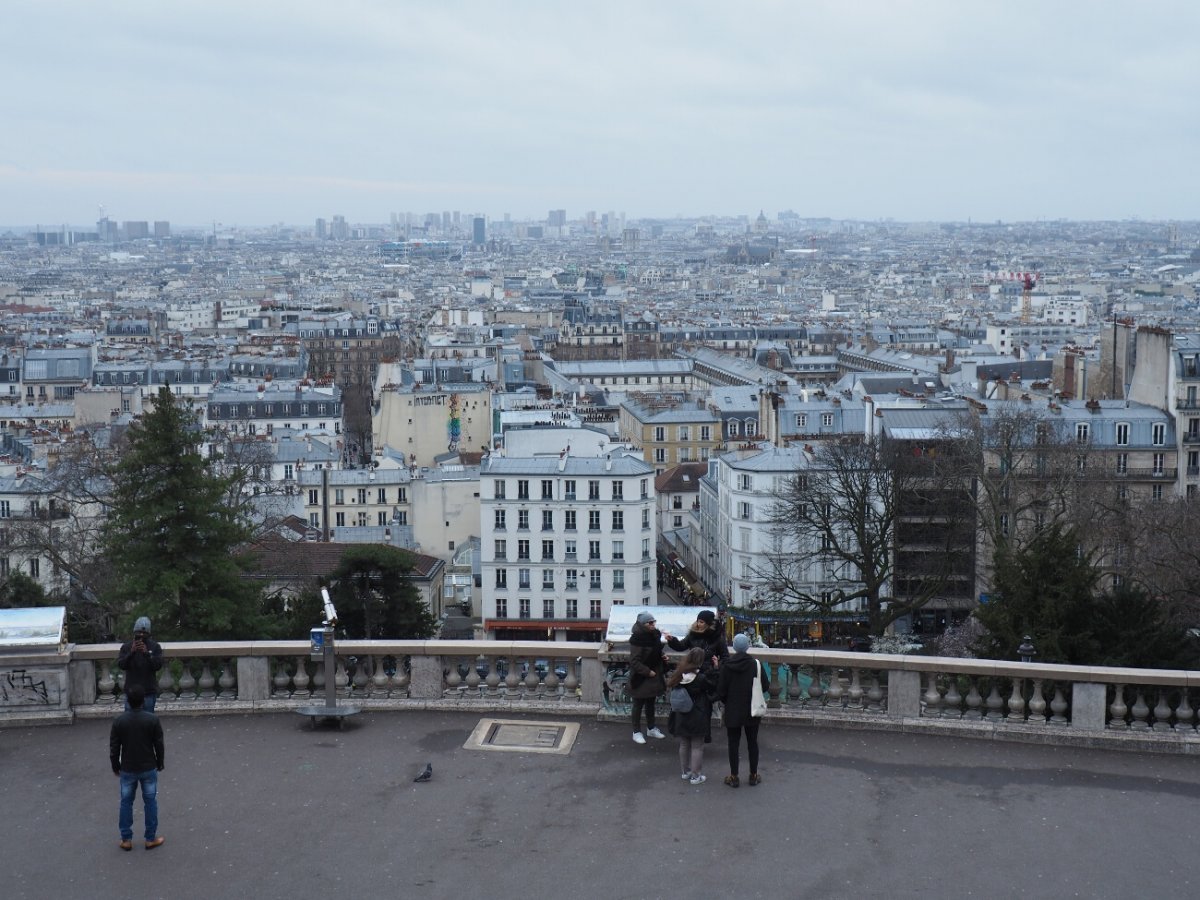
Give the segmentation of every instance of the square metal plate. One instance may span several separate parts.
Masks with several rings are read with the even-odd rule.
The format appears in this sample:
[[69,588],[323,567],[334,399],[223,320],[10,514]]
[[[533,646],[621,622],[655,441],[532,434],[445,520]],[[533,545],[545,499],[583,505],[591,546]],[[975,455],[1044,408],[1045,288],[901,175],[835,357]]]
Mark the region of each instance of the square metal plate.
[[539,722],[524,720],[509,720],[486,718],[480,720],[463,747],[469,749],[491,750],[565,755],[570,753],[578,733],[579,724],[570,722]]

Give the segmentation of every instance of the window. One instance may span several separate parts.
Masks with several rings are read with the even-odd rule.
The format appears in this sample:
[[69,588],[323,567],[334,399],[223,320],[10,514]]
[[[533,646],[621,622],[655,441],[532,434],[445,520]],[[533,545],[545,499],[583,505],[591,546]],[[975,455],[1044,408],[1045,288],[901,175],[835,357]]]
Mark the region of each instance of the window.
[[589,520],[588,531],[600,531],[600,512],[597,510],[593,510],[589,512]]
[[565,522],[565,530],[570,531],[575,531],[577,527],[576,522],[576,510],[568,510],[564,512]]
[[577,555],[577,542],[574,540],[567,540],[565,543],[565,559],[569,561],[575,560]]
[[500,568],[495,571],[495,586],[499,589],[507,589],[507,569]]
[[591,599],[589,603],[589,617],[592,619],[601,619],[601,601],[598,599]]
[[335,515],[335,525],[338,527],[345,527],[345,512],[337,512]]
[[518,510],[518,524],[517,526],[518,530],[529,530],[529,510]]
[[690,441],[690,428],[686,425],[680,425],[678,428],[678,441],[683,442]]
[[576,597],[568,597],[566,600],[566,618],[570,619],[574,619],[578,617],[578,601]]
[[541,498],[544,500],[553,500],[553,480],[541,480]]
[[1156,446],[1161,446],[1165,444],[1165,435],[1166,425],[1163,423],[1154,423],[1152,426],[1152,444]]
[[530,540],[518,540],[518,560],[528,560],[530,557]]
[[[1163,498],[1163,484],[1156,484],[1152,486],[1151,495],[1151,499],[1154,501],[1161,501]],[[35,560],[30,562],[37,562]]]
[[315,489],[308,489],[308,505],[318,505],[320,501],[319,496],[319,490]]
[[1165,453],[1154,453],[1152,457],[1152,474],[1155,476],[1160,476],[1164,475]]
[[650,558],[650,541],[648,538],[642,540],[642,559],[646,560]]
[[359,488],[357,491],[357,504],[362,505],[367,504],[367,494],[368,492],[366,488]]
[[672,528],[682,528],[683,524],[683,520],[682,516],[677,515],[673,517]]
[[1121,475],[1126,475],[1128,470],[1128,453],[1118,453],[1116,459],[1116,474]]
[[506,540],[495,540],[495,547],[494,558],[500,560],[507,559],[507,544]]
[[[30,577],[36,579],[40,577],[40,559],[36,557],[29,559],[29,573]],[[1155,499],[1162,499],[1160,497]]]
[[519,601],[519,617],[523,619],[527,619],[531,618],[530,601],[528,598],[521,598]]
[[666,430],[664,426],[656,426],[654,429],[654,440],[657,442],[662,442],[666,440]]
[[377,511],[377,526],[382,527],[386,527],[388,523],[388,513],[385,511]]
[[542,588],[552,590],[554,587],[554,570],[547,568],[542,570]]
[[505,485],[505,481],[498,479],[494,481],[494,499],[505,499],[506,495]]
[[494,510],[494,530],[506,530],[506,511],[502,509]]
[[576,480],[566,480],[564,483],[564,497],[568,500],[576,500]]
[[356,516],[356,523],[358,527],[366,527],[368,524],[368,519],[369,513],[365,511],[359,511]]
[[616,510],[612,512],[612,531],[623,531],[623,519],[624,513],[620,510]]
[[650,586],[651,571],[650,567],[643,567],[642,572],[642,588],[647,590]]
[[541,558],[544,560],[554,560],[554,540],[542,540],[542,554]]
[[752,477],[748,474],[743,473],[738,475],[738,488],[743,491],[748,491],[752,490],[752,483],[753,485]]
[[553,510],[542,510],[542,531],[553,531]]
[[315,528],[320,527],[320,518],[319,513],[315,512],[309,514],[309,525]]
[[613,590],[623,590],[625,586],[625,572],[621,569],[617,569],[613,571]]
[[740,426],[739,422],[735,420],[732,420],[727,423],[727,435],[730,437],[735,437],[739,434]]
[[507,598],[499,597],[495,599],[496,609],[496,617],[502,619],[508,617],[507,608]]
[[745,520],[751,520],[751,505],[746,502],[738,502],[738,518]]
[[596,561],[600,560],[600,541],[589,541],[588,544],[589,550],[588,557],[589,561]]
[[1076,423],[1076,441],[1080,444],[1084,444],[1088,443],[1090,427],[1088,423]]
[[588,480],[588,499],[594,501],[600,499],[600,481],[596,480]]
[[657,463],[666,463],[667,459],[666,450],[663,448],[654,448],[654,461]]
[[650,527],[650,513],[648,509],[642,509],[642,529],[647,531]]
[[821,426],[827,428],[832,427],[834,423],[834,416],[832,412],[821,413]]
[[801,431],[807,427],[807,414],[802,413],[800,414],[796,414],[795,419],[795,427]]
[[614,481],[612,484],[612,499],[615,501],[620,501],[624,499],[623,486],[623,482],[619,481]]
[[683,508],[683,499],[681,494],[675,494],[672,499],[672,508],[679,510]]
[[592,590],[599,590],[601,587],[601,569],[589,569],[589,588]]
[[381,487],[377,489],[377,493],[376,502],[379,504],[387,504],[386,493],[386,488]]
[[529,480],[518,480],[517,487],[518,491],[517,498],[519,500],[529,500]]
[[700,441],[711,441],[711,426],[704,425],[700,427]]
[[640,479],[640,495],[641,499],[648,499],[648,479]]
[[7,577],[10,571],[10,561],[8,557],[0,557],[0,576]]
[[344,490],[339,488],[335,490],[335,505],[344,505]]
[[573,568],[567,568],[565,575],[565,588],[568,590],[576,590],[578,583],[578,570]]
[[518,571],[518,586],[522,589],[529,589],[531,585],[531,570],[528,568],[520,568]]
[[1115,441],[1118,446],[1124,446],[1129,444],[1129,423],[1118,423],[1116,426],[1116,437]]
[[1009,515],[1006,513],[1000,515],[1000,532],[1002,536],[1007,537],[1009,536]]
[[555,602],[553,598],[543,598],[543,618],[550,619],[554,618],[555,614]]

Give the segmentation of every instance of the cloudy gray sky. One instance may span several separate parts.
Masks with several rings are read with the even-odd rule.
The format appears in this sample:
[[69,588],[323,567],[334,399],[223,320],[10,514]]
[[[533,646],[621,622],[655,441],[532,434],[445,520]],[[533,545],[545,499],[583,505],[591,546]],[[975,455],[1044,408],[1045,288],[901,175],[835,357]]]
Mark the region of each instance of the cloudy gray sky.
[[755,2],[592,2],[300,0],[209,0],[199,3],[63,0],[6,4],[0,40],[0,224],[92,223],[102,202],[113,218],[232,224],[303,223],[340,213],[355,222],[386,221],[390,212],[456,210],[542,219],[550,208],[625,212],[631,217],[796,211],[800,215],[915,220],[1200,218],[1200,3],[1186,2]]

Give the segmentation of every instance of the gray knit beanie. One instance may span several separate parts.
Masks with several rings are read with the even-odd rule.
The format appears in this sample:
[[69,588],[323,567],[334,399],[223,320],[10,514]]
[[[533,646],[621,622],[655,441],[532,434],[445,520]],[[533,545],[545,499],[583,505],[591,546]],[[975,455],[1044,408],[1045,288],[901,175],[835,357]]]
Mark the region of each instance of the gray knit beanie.
[[732,644],[734,651],[738,653],[745,653],[749,649],[751,642],[749,637],[744,633],[738,633],[734,638]]

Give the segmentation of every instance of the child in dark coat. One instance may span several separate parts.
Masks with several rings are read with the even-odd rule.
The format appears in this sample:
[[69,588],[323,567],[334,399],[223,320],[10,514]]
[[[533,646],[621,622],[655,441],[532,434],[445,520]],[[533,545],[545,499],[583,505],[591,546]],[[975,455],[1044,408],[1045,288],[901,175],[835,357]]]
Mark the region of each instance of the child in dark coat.
[[704,744],[711,741],[711,722],[713,693],[716,686],[716,672],[707,658],[703,648],[693,647],[667,681],[668,689],[683,687],[691,698],[692,708],[687,712],[672,711],[668,721],[668,730],[680,739],[679,752],[682,777],[693,785],[702,784],[706,779],[702,773]]

